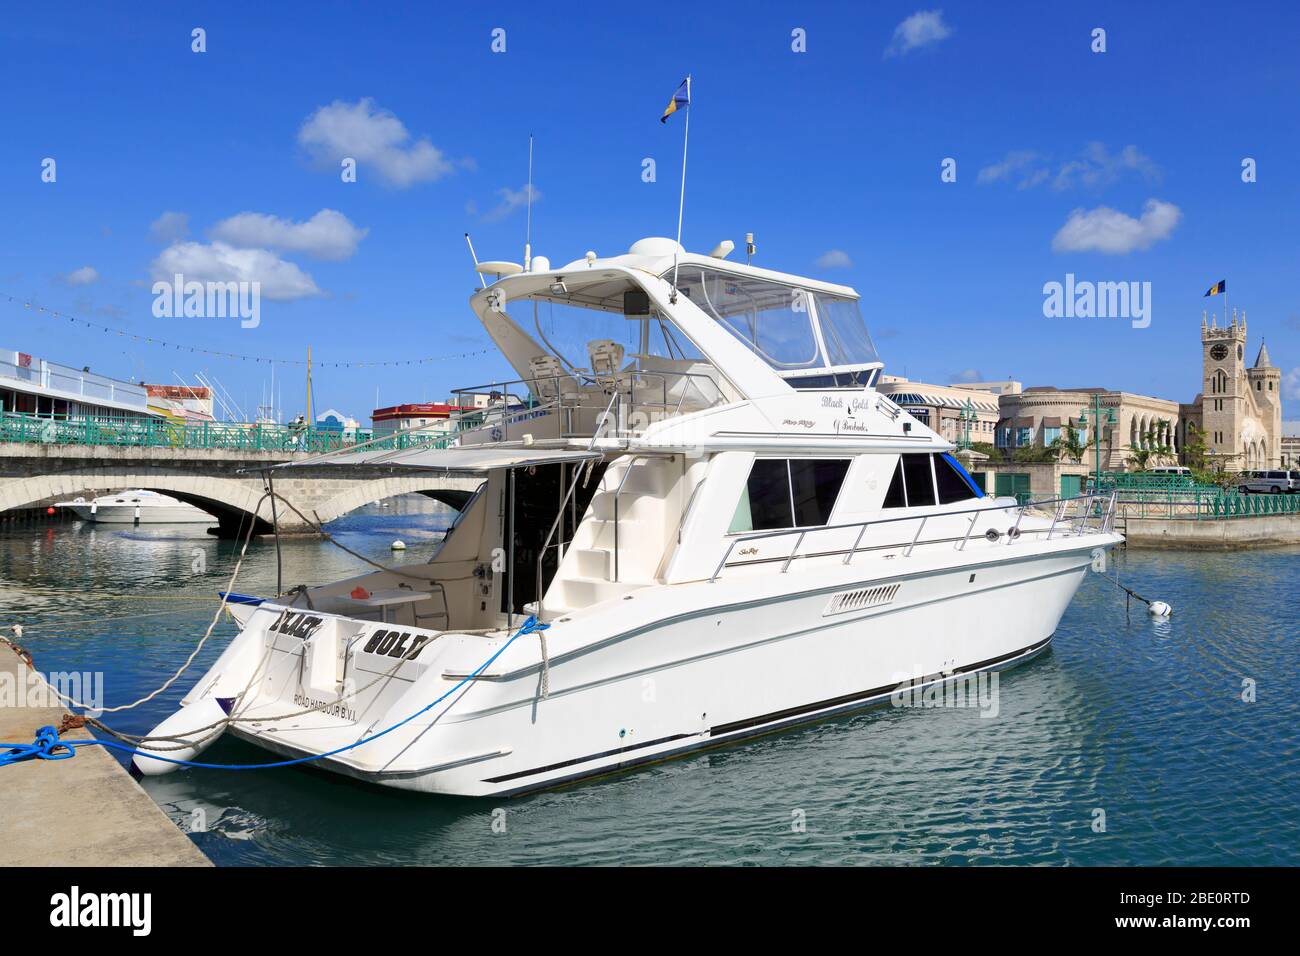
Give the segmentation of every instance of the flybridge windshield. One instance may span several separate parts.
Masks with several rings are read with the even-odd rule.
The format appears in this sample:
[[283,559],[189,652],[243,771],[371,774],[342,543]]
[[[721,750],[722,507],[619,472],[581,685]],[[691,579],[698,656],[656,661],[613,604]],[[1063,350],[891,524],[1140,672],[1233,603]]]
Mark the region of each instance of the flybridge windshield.
[[532,331],[539,341],[568,368],[588,368],[592,344],[611,341],[621,348],[626,362],[641,357],[657,357],[681,360],[699,360],[699,351],[667,321],[655,313],[640,319],[605,310],[534,297],[511,303],[509,311],[516,320],[531,321]]
[[743,276],[694,265],[683,265],[679,270],[678,289],[776,370],[789,372],[869,364],[879,362],[855,300],[801,289],[769,280]]

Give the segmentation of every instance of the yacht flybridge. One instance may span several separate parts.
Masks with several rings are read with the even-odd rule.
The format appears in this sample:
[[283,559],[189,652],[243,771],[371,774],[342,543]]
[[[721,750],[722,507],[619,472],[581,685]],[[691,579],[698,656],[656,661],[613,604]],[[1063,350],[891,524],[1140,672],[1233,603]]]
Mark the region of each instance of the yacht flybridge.
[[539,256],[530,267],[483,263],[497,278],[470,298],[471,306],[517,377],[468,389],[528,397],[467,419],[453,448],[361,449],[314,458],[311,465],[390,467],[395,474],[476,474],[482,481],[429,561],[374,572],[272,598],[231,598],[243,630],[152,737],[135,764],[143,774],[167,773],[227,732],[282,756],[387,786],[470,796],[522,792],[660,759],[881,702],[901,685],[926,686],[1020,663],[1044,651],[1083,577],[1122,538],[1113,531],[1114,498],[1085,497],[1027,504],[985,496],[953,456],[953,446],[873,389],[882,368],[850,288],[683,251],[670,239],[644,239],[622,256],[588,255],[555,270]]

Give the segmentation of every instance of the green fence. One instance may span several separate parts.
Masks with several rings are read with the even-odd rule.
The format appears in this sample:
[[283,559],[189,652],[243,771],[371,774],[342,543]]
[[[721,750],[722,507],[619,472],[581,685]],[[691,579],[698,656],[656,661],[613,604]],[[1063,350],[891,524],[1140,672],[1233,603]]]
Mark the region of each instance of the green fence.
[[1104,493],[1118,491],[1120,513],[1125,517],[1178,518],[1209,520],[1228,518],[1300,513],[1300,495],[1241,495],[1234,489],[1226,489],[1218,485],[1198,483],[1188,476],[1151,474],[1103,473],[1099,484],[1090,477],[1088,483],[1090,489],[1095,485]]
[[1204,492],[1222,491],[1221,486],[1210,484],[1199,484],[1190,476],[1167,474],[1111,472],[1103,472],[1098,483],[1092,475],[1088,475],[1088,486],[1096,485],[1098,489],[1105,493],[1118,488],[1122,495],[1127,492],[1161,493],[1174,491],[1183,492],[1200,490]]
[[[188,423],[162,419],[136,419],[112,421],[42,417],[5,413],[0,415],[0,443],[42,444],[187,449],[322,453],[352,446],[373,438],[367,430],[345,436],[341,431],[265,423],[200,422]],[[444,448],[456,437],[455,433],[399,432],[381,439],[366,447],[380,449],[398,449],[414,447]]]
[[1225,494],[1221,499],[1212,503],[1212,507],[1202,517],[1208,518],[1243,517],[1279,514],[1300,514],[1300,494],[1255,495]]

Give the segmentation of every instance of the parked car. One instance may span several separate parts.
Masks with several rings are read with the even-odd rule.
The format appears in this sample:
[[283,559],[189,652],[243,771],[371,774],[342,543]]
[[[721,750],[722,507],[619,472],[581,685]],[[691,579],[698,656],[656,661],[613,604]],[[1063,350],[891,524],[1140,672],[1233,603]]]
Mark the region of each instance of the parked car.
[[1279,494],[1300,491],[1300,472],[1281,470],[1255,470],[1242,472],[1236,479],[1237,490],[1242,494],[1259,493]]

